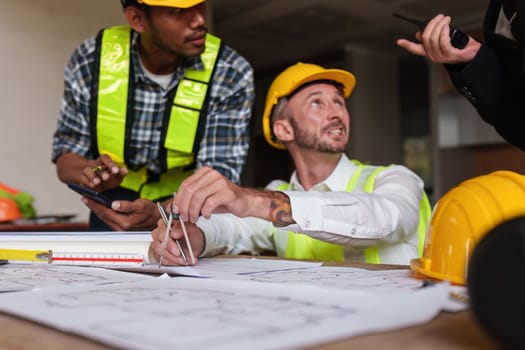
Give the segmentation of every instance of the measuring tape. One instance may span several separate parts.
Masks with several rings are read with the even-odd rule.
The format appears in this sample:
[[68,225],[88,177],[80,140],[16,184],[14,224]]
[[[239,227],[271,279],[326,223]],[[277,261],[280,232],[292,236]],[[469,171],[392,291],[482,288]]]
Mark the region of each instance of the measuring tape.
[[57,252],[53,251],[52,254],[51,263],[73,265],[138,265],[140,266],[144,264],[144,256],[140,254],[120,253],[77,253]]

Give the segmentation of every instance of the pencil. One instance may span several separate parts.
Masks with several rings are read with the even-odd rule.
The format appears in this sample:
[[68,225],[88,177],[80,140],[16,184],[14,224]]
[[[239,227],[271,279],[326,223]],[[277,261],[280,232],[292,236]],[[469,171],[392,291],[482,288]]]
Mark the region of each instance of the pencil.
[[185,240],[185,241],[187,245],[190,256],[191,257],[192,265],[195,265],[195,258],[193,253],[192,248],[185,225],[185,224],[181,217],[179,215],[179,220],[181,225]]
[[162,249],[161,253],[158,267],[160,268],[162,266],[164,255],[166,250],[167,244],[168,239],[171,228],[173,216],[171,213],[168,220],[168,222],[166,225],[166,229],[164,238],[162,242]]

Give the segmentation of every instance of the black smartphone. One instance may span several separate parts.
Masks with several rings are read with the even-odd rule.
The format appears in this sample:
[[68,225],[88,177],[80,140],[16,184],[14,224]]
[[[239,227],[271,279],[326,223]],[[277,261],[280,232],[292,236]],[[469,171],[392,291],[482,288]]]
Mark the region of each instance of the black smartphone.
[[111,206],[112,200],[108,197],[105,195],[90,188],[79,185],[77,184],[71,183],[67,185],[70,189],[71,189],[80,194],[90,198],[110,208],[111,208]]
[[[464,33],[458,29],[452,26],[448,26],[450,27],[450,34],[449,34],[452,46],[458,49],[463,49],[467,44],[469,40],[469,36]],[[394,12],[393,16],[414,24],[419,27],[420,30],[423,30],[426,26],[430,20],[421,20],[408,17],[395,13]]]

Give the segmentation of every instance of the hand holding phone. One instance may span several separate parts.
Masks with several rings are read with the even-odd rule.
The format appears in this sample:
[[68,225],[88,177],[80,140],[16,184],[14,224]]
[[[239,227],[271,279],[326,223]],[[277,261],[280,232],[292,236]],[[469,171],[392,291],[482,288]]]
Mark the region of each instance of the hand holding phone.
[[111,208],[111,206],[112,200],[108,197],[103,194],[92,189],[84,186],[72,183],[67,184],[67,186],[71,189],[80,194],[96,201],[104,205],[109,208]]
[[[453,27],[454,26],[450,26],[450,38],[452,46],[458,49],[463,49],[468,44],[469,40],[469,36],[464,33],[458,29]],[[430,20],[422,20],[411,18],[395,13],[394,12],[393,16],[404,20],[418,26],[420,30],[424,30],[429,21]]]

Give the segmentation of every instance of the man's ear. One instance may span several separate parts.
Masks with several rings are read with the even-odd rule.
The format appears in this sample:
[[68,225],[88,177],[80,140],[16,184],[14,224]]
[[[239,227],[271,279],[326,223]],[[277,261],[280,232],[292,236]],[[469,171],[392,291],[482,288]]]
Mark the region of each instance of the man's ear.
[[139,33],[145,31],[145,27],[147,23],[146,18],[144,11],[137,8],[133,6],[129,6],[124,9],[124,14],[128,23],[132,29]]
[[273,126],[273,130],[274,134],[277,138],[278,139],[283,142],[289,142],[294,140],[294,132],[292,127],[288,120],[282,119],[278,119],[280,120],[276,120]]

